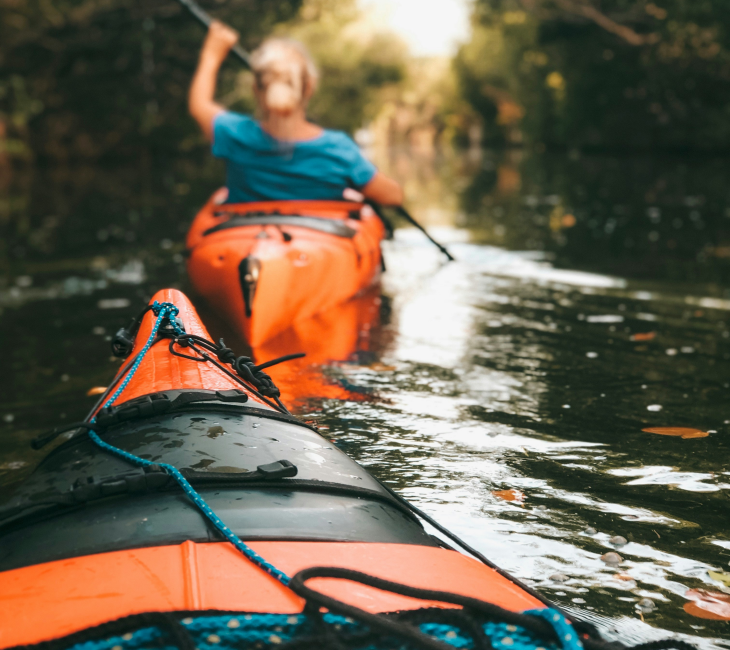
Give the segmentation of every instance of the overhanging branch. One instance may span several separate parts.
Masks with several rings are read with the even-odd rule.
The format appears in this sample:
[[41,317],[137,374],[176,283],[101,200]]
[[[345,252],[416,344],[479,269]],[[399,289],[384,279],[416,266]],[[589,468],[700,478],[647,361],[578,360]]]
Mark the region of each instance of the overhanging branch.
[[[634,46],[639,46],[656,43],[661,39],[657,33],[641,34],[627,26],[614,20],[602,12],[587,0],[552,0],[552,4],[567,13],[584,18],[594,23],[603,29],[618,36],[626,42]],[[544,3],[546,0],[520,0],[527,11],[534,11],[537,3]]]

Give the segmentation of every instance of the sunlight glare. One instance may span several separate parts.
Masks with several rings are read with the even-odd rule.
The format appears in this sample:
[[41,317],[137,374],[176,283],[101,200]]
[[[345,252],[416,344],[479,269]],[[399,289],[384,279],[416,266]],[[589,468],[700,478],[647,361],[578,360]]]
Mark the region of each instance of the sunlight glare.
[[385,25],[403,39],[408,45],[415,56],[452,56],[460,43],[467,39],[469,32],[469,16],[471,4],[469,0],[360,0],[361,7],[375,14],[379,23]]

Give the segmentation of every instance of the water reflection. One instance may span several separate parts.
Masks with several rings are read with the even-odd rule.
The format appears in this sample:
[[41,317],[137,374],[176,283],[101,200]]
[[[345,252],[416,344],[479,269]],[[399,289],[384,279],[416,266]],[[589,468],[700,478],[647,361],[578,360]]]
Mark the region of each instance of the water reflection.
[[[703,647],[726,647],[726,623],[696,618],[684,606],[702,589],[722,594],[726,583],[711,577],[728,571],[729,422],[724,406],[730,387],[727,276],[724,170],[723,162],[577,159],[480,152],[424,160],[395,151],[389,161],[405,179],[419,217],[433,225],[460,261],[449,265],[414,231],[403,229],[385,246],[388,269],[379,288],[351,303],[296,327],[253,353],[262,360],[295,351],[307,351],[308,359],[270,371],[300,414],[319,423],[343,449],[500,564],[561,603],[606,619],[637,639],[662,628],[702,639]],[[86,172],[76,181],[69,172],[39,171],[11,182],[1,203],[0,331],[8,371],[0,375],[1,480],[6,487],[30,469],[40,457],[28,449],[29,438],[63,420],[79,419],[93,398],[84,396],[91,386],[105,385],[115,368],[104,341],[161,285],[185,287],[181,238],[196,208],[215,187],[218,170],[188,160],[156,166]],[[690,427],[710,434],[704,438],[658,435],[642,431],[658,427]],[[198,305],[212,332],[243,351],[203,304]],[[498,493],[515,490],[525,498],[508,501]],[[619,553],[619,564],[605,561],[608,553]]]

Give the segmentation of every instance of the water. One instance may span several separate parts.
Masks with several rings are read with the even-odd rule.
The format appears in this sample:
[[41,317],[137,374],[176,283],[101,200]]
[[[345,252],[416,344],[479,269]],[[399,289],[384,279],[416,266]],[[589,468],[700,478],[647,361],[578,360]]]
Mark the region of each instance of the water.
[[[401,153],[379,158],[405,181],[415,211],[451,249],[459,261],[448,265],[414,230],[402,229],[385,247],[388,269],[381,286],[340,309],[299,326],[255,353],[261,360],[293,350],[309,352],[308,360],[271,370],[296,412],[317,422],[342,449],[499,564],[559,603],[604,618],[637,639],[678,632],[704,647],[728,647],[728,622],[698,618],[683,610],[696,589],[729,590],[709,572],[730,572],[730,453],[730,415],[725,407],[730,389],[729,291],[730,226],[726,161],[582,158],[479,152],[434,159]],[[43,454],[29,450],[29,439],[61,423],[81,419],[93,401],[85,392],[108,383],[119,362],[110,358],[107,339],[160,286],[187,288],[182,251],[187,224],[221,177],[219,166],[196,160],[142,162],[111,168],[37,169],[12,176],[0,195],[0,331],[4,360],[0,383],[0,486],[3,492],[29,472]],[[710,435],[686,439],[642,432],[649,427],[692,427]],[[197,303],[214,335],[228,332],[198,299]],[[622,564],[610,567],[599,558],[610,550],[620,553]],[[626,545],[610,543],[612,536],[624,536]],[[638,608],[647,597],[656,607]],[[226,338],[241,353],[243,343]]]

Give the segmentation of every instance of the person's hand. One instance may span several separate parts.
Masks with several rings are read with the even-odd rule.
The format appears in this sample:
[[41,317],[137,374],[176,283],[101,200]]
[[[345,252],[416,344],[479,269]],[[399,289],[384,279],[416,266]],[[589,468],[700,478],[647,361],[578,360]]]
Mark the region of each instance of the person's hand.
[[225,58],[233,46],[238,42],[239,36],[238,32],[220,21],[214,20],[210,25],[206,39],[203,48],[203,55],[212,56],[217,62],[222,62]]

